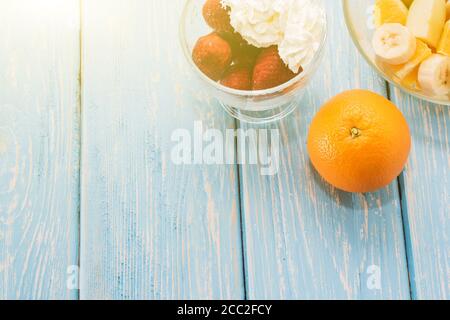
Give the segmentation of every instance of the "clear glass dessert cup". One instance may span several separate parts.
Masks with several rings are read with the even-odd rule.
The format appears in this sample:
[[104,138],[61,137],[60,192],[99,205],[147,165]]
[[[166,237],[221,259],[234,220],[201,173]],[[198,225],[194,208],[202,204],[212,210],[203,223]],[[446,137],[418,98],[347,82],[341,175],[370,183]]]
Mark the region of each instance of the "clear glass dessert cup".
[[[299,75],[287,82],[279,86],[265,90],[245,91],[232,89],[210,79],[197,67],[192,58],[192,51],[198,39],[212,31],[202,17],[202,7],[205,1],[193,0],[187,0],[181,17],[179,33],[182,49],[190,65],[192,70],[200,81],[202,86],[208,91],[209,95],[217,99],[222,107],[233,117],[243,122],[261,124],[277,121],[285,117],[291,113],[299,106],[301,99],[306,92],[306,88],[311,79],[318,68],[323,55],[326,40],[327,30],[327,21],[326,17],[319,49],[311,63]],[[325,13],[324,0],[317,0],[321,5]]]
[[374,18],[375,0],[343,0],[344,16],[345,14],[346,23],[352,38],[359,51],[371,66],[375,70],[387,81],[405,92],[423,100],[437,104],[450,106],[450,95],[444,96],[434,96],[428,95],[418,88],[409,88],[402,84],[400,79],[398,79],[387,71],[382,69],[381,65],[377,62],[374,50],[372,46],[372,39],[376,28]]

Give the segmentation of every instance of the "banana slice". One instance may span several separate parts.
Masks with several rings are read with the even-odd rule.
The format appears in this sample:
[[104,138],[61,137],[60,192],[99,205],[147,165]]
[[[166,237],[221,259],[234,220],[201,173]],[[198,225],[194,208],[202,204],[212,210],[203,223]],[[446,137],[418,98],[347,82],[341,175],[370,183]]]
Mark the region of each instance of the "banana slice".
[[422,63],[419,69],[418,79],[420,85],[425,92],[432,95],[438,96],[442,96],[450,94],[450,57],[445,56],[440,54],[434,54]]
[[398,65],[403,64],[410,60],[416,51],[416,39],[408,28],[398,23],[388,23],[379,27],[375,32],[372,43],[376,56],[383,62],[393,65]]

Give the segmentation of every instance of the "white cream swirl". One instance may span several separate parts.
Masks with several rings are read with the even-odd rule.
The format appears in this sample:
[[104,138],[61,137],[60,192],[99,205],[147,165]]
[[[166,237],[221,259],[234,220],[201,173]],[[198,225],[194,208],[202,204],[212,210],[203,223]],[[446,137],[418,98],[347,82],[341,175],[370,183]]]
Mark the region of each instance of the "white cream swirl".
[[311,0],[297,0],[292,3],[283,39],[279,44],[279,52],[280,56],[293,72],[296,73],[300,70],[300,67],[306,68],[314,58],[320,47],[325,32],[326,20],[325,11],[317,1]]
[[280,56],[293,72],[297,73],[301,67],[305,68],[312,61],[320,46],[325,30],[326,20],[324,10],[319,0],[222,0],[222,4],[230,9],[230,17],[233,28],[249,43],[259,48],[264,48],[276,45],[278,46]]
[[231,24],[236,31],[248,42],[253,45],[260,48],[264,48],[279,44],[283,38],[287,20],[287,8],[292,0],[222,0],[222,4],[230,9],[230,14]]

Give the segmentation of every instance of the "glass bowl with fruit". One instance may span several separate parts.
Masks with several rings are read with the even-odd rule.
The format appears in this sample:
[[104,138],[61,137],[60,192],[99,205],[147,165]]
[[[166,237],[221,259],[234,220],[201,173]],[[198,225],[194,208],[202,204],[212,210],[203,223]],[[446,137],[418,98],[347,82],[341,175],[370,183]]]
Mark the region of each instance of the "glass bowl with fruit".
[[347,26],[355,43],[362,54],[366,59],[386,80],[412,95],[427,101],[450,106],[450,1],[446,0],[344,0],[343,3]]
[[296,109],[307,85],[317,69],[323,54],[326,37],[327,20],[323,0],[266,0],[259,2],[251,0],[187,0],[180,22],[180,38],[183,51],[196,77],[211,96],[217,99],[227,112],[241,121],[253,123],[266,123],[278,120],[286,116]]

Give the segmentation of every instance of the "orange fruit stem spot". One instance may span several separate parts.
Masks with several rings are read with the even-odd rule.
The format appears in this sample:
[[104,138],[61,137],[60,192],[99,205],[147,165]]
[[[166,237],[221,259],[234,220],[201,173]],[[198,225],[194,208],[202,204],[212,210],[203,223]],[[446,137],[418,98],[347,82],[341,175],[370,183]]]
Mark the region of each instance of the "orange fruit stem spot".
[[352,138],[354,138],[354,139],[360,136],[361,134],[360,130],[357,128],[352,128],[351,131]]

